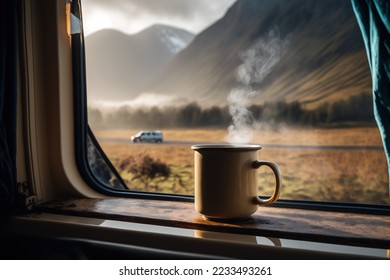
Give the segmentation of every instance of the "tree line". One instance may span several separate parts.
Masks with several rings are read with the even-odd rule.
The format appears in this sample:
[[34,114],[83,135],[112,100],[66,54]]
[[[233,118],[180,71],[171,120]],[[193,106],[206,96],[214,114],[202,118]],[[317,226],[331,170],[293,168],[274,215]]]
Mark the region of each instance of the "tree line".
[[[215,106],[207,108],[203,108],[195,102],[178,107],[169,107],[133,108],[128,106],[124,106],[106,113],[103,113],[100,109],[92,108],[88,108],[88,113],[89,123],[96,128],[122,128],[145,129],[187,128],[204,127],[226,127],[231,124],[232,120],[228,106]],[[374,121],[372,101],[371,95],[362,93],[333,103],[325,103],[314,109],[307,109],[304,104],[297,102],[290,103],[283,101],[258,105],[256,104],[252,105],[247,109],[251,112],[253,121],[274,125],[310,126],[315,127],[329,127],[341,125],[373,125]]]

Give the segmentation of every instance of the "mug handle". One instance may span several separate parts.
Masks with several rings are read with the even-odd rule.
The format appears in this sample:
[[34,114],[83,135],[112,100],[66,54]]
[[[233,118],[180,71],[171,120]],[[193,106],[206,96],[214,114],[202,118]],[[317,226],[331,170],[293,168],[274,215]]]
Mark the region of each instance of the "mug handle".
[[275,181],[276,181],[274,193],[273,194],[270,198],[266,199],[262,199],[257,196],[255,198],[255,203],[259,205],[268,205],[273,203],[276,202],[279,197],[282,182],[281,177],[281,173],[279,167],[276,163],[269,161],[261,161],[257,160],[252,163],[252,168],[257,169],[264,165],[270,167],[273,172],[275,176]]

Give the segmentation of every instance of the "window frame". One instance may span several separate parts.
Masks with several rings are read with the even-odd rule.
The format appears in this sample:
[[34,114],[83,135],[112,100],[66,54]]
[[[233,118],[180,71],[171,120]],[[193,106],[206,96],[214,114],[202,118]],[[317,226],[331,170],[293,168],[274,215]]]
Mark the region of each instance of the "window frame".
[[[81,176],[93,190],[112,197],[166,200],[175,201],[194,202],[194,196],[177,194],[172,194],[126,190],[120,190],[114,189],[108,186],[95,177],[88,163],[87,156],[87,137],[90,136],[95,147],[105,160],[109,160],[100,146],[88,124],[87,107],[86,67],[85,49],[83,29],[81,26],[81,33],[73,34],[71,36],[72,65],[74,104],[74,133],[75,155],[77,166]],[[281,199],[269,207],[279,207],[340,212],[360,213],[378,215],[390,215],[390,206],[384,205],[334,202],[310,201],[296,200],[285,200]],[[82,11],[81,0],[74,0],[72,3],[72,8],[78,5],[81,25],[82,25]],[[115,169],[110,162],[110,167]]]

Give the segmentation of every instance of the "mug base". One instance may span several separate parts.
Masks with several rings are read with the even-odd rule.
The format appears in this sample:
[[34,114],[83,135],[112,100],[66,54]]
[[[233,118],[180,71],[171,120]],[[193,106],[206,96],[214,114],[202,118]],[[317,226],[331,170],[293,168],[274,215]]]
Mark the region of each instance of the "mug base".
[[242,222],[250,219],[252,217],[250,216],[241,217],[235,218],[222,218],[210,217],[203,215],[202,216],[203,218],[208,221],[221,222]]

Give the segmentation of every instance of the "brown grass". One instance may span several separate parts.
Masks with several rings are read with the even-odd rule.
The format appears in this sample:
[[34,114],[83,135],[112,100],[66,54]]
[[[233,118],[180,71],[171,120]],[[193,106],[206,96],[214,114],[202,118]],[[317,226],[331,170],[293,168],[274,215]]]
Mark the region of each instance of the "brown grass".
[[[390,204],[388,185],[388,177],[386,160],[383,151],[354,150],[280,149],[270,149],[264,148],[258,153],[261,159],[272,160],[279,164],[283,178],[283,187],[281,199],[302,199],[383,204]],[[288,145],[333,146],[382,146],[378,130],[374,128],[351,128],[349,129],[285,129],[278,131],[263,131],[255,135],[255,142],[264,145]],[[193,193],[193,152],[188,145],[131,144],[129,139],[128,143],[101,142],[101,146],[116,167],[120,161],[131,154],[145,153],[170,165],[177,178],[185,177],[185,188],[178,184],[174,179],[162,185],[158,191],[191,194]],[[224,141],[226,134],[225,130],[217,129],[184,129],[182,130],[164,130],[164,140],[169,141],[210,142]],[[274,176],[265,168],[261,168],[259,175],[259,194],[268,195],[272,192]],[[135,131],[116,130],[110,131],[96,131],[96,137],[117,138],[129,138]],[[131,174],[122,174],[127,180],[131,180]]]

